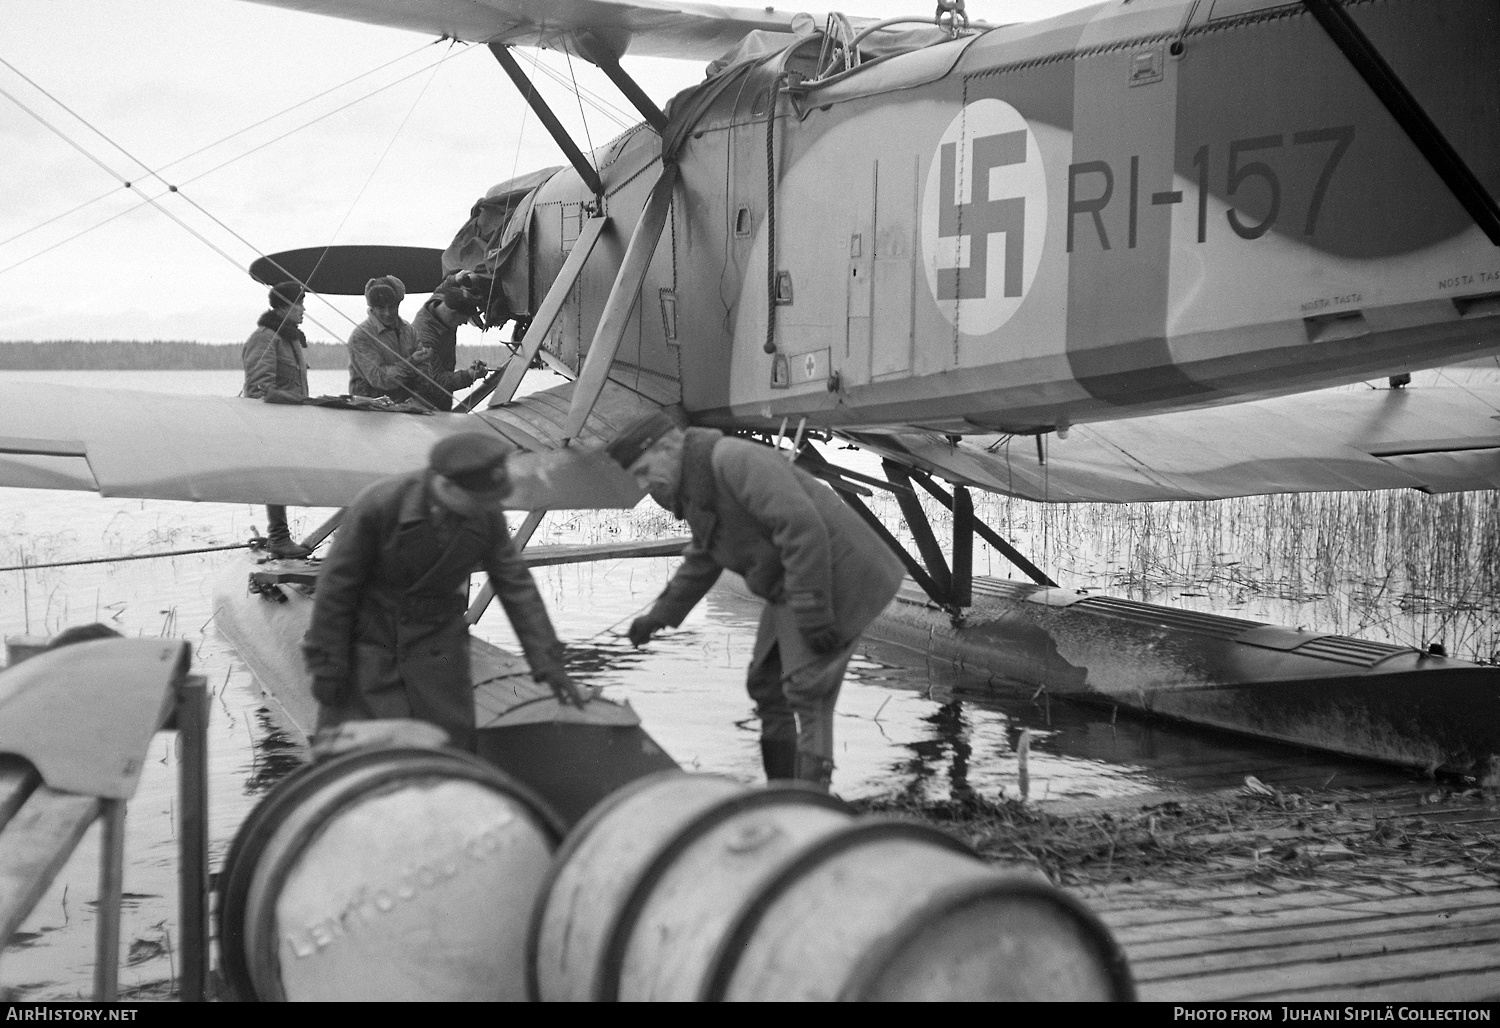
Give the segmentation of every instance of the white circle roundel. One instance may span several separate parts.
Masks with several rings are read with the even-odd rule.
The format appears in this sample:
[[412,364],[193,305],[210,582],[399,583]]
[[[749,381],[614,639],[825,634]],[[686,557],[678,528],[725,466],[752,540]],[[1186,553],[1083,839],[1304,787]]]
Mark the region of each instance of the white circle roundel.
[[939,310],[965,335],[985,335],[999,328],[1014,315],[1034,281],[1040,263],[1047,225],[1046,176],[1037,139],[1017,109],[999,99],[983,99],[967,105],[948,125],[931,160],[923,201],[921,229],[922,250],[928,285]]

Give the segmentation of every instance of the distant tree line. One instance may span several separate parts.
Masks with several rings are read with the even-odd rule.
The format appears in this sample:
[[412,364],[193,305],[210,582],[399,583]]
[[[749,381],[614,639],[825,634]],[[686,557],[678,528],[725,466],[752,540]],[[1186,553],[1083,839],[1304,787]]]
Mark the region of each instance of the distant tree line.
[[[241,344],[208,344],[185,341],[105,341],[59,340],[40,342],[0,342],[0,370],[208,370],[241,368]],[[342,369],[348,367],[347,348],[344,344],[310,343],[305,352],[309,368],[323,370]],[[505,346],[459,346],[458,350],[458,366],[464,367],[476,359],[492,365],[502,364],[510,353]]]

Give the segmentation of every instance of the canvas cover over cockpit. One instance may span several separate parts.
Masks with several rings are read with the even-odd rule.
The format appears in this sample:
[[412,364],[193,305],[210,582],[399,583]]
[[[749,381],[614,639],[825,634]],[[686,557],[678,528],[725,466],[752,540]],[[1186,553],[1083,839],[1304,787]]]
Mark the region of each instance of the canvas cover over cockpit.
[[537,189],[561,169],[554,166],[504,181],[488,190],[471,208],[469,220],[462,226],[442,255],[443,274],[449,275],[462,271],[472,271],[494,279],[495,287],[486,315],[490,324],[499,324],[513,316],[530,314],[529,262],[525,260],[530,213]]

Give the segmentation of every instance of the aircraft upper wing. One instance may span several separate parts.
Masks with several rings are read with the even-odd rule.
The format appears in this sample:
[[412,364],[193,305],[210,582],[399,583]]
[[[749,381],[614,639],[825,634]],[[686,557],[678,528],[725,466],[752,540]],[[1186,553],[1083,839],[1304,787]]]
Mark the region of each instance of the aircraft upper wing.
[[[676,3],[665,0],[384,0],[254,0],[296,10],[468,40],[565,49],[587,57],[601,48],[615,59],[624,54],[709,60],[720,56],[752,30],[792,33],[795,12],[775,10],[769,7],[733,7],[694,2]],[[874,23],[872,19],[850,19],[858,26]]]
[[110,496],[335,507],[347,505],[361,489],[382,477],[423,467],[432,444],[449,433],[481,429],[499,432],[522,450],[507,461],[514,487],[506,505],[514,509],[632,508],[643,496],[629,476],[602,452],[602,441],[656,405],[614,383],[606,389],[575,446],[556,449],[572,383],[479,413],[426,415],[271,404],[240,398],[7,383],[0,386],[0,486],[88,490]]
[[1043,502],[1198,500],[1274,493],[1412,488],[1435,493],[1500,487],[1500,386],[1445,387],[1325,390],[1248,403],[1072,427],[1065,440],[1051,434],[1044,439],[1045,463],[1039,462],[1035,437],[968,436],[955,445],[944,435],[925,432],[844,432],[878,454],[963,484]]

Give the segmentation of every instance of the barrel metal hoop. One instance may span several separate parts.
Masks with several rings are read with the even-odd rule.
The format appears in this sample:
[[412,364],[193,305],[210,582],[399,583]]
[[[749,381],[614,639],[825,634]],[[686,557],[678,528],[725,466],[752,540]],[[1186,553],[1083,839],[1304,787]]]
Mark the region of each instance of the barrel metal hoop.
[[[351,802],[413,773],[435,775],[497,787],[521,802],[527,813],[556,846],[561,840],[565,830],[563,821],[537,793],[495,767],[466,752],[452,749],[439,750],[402,747],[357,751],[349,757],[365,758],[331,761],[319,770],[334,769],[330,774],[308,775],[320,783],[332,776],[338,786],[336,774],[360,770],[364,764],[379,764],[403,758],[408,762],[394,763],[374,774],[346,783],[346,789],[335,794],[325,813],[341,810]],[[266,894],[278,897],[297,859],[325,829],[328,819],[325,815],[303,825],[287,842],[283,852],[286,857],[270,870],[266,882]],[[258,911],[258,935],[269,948],[261,954],[271,982],[280,982],[279,947],[270,943],[278,937],[264,921],[275,918],[273,907]],[[256,996],[263,1001],[285,1001],[285,995],[261,996]]]
[[607,815],[638,794],[662,782],[682,777],[689,777],[689,773],[678,769],[664,769],[638,778],[621,787],[594,806],[569,832],[542,879],[533,908],[526,943],[526,985],[529,1002],[539,1002],[541,997],[537,963],[539,958],[540,939],[551,894],[562,871],[590,834]]
[[859,960],[842,989],[837,1000],[845,1002],[868,1001],[872,990],[893,960],[934,920],[958,910],[974,900],[990,897],[1039,898],[1058,904],[1079,925],[1102,959],[1113,989],[1115,1001],[1135,1001],[1137,997],[1135,983],[1125,954],[1107,927],[1093,911],[1075,897],[1045,881],[998,874],[987,880],[961,882],[939,891],[874,944]]
[[852,809],[841,799],[802,782],[773,783],[769,788],[726,798],[701,812],[680,828],[652,858],[632,884],[620,909],[608,929],[595,984],[594,1001],[615,1002],[619,1000],[620,977],[631,936],[654,888],[683,852],[709,832],[734,816],[760,808],[801,804],[852,815]]
[[296,808],[308,794],[317,790],[327,778],[342,774],[362,764],[376,762],[388,751],[356,750],[325,761],[305,765],[293,771],[259,801],[241,825],[232,843],[217,881],[221,961],[224,975],[236,1002],[258,1001],[244,950],[244,909],[259,859],[274,833],[262,831],[264,825],[278,821],[285,810]]
[[927,843],[979,859],[971,846],[941,830],[916,822],[888,819],[872,819],[851,825],[847,829],[819,839],[792,856],[732,918],[715,951],[699,997],[700,1002],[719,1002],[724,1000],[738,963],[763,918],[776,901],[808,872],[830,858],[870,841],[889,839],[905,839]]

